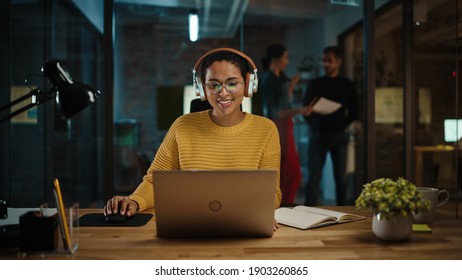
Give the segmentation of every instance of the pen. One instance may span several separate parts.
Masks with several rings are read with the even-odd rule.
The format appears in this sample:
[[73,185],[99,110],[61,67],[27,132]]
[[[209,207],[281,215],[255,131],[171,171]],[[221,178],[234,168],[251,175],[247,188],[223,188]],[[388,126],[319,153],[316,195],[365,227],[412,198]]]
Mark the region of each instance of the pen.
[[61,231],[62,233],[64,246],[66,250],[69,250],[71,246],[70,234],[64,209],[64,205],[63,203],[61,191],[58,179],[56,177],[54,180],[54,189],[55,199],[57,204],[58,214],[61,226]]

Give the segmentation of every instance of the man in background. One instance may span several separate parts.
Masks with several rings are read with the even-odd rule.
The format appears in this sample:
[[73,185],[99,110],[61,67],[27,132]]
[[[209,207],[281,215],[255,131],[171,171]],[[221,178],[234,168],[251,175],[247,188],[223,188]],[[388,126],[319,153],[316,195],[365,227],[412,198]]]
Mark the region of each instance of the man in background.
[[[327,154],[329,151],[332,159],[337,205],[346,205],[347,195],[347,175],[346,171],[347,155],[347,148],[349,140],[349,135],[347,128],[357,117],[358,108],[357,103],[357,93],[353,82],[347,78],[340,75],[339,70],[343,60],[341,50],[336,46],[328,46],[323,51],[322,61],[325,75],[317,78],[310,82],[303,97],[303,105],[311,104],[311,113],[304,117],[309,125],[308,164],[308,176],[305,188],[305,205],[315,205],[319,204],[320,190],[319,185]],[[321,97],[340,104],[340,108],[329,114],[321,114],[313,110],[313,103],[320,99]]]

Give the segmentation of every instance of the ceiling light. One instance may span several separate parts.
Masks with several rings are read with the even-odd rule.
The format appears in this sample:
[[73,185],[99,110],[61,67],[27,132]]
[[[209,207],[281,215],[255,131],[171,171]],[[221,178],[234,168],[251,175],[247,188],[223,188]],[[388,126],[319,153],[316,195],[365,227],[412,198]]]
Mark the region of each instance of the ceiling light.
[[199,19],[197,10],[191,10],[191,12],[189,14],[189,35],[190,41],[194,42],[197,41],[198,37],[199,27]]

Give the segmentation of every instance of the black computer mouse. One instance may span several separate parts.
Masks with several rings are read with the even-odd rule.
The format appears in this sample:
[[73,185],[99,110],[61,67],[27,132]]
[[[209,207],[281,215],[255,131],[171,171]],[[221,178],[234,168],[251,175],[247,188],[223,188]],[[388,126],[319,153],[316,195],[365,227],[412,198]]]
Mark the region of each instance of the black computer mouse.
[[126,216],[121,214],[122,213],[118,212],[114,214],[107,214],[106,217],[106,222],[113,223],[121,223],[125,220]]

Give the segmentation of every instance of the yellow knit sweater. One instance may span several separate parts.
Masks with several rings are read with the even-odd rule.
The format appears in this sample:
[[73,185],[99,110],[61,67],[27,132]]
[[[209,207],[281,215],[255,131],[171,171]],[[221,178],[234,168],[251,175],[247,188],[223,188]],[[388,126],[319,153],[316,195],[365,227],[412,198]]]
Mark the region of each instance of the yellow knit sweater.
[[246,113],[245,118],[237,125],[230,127],[219,126],[212,121],[209,116],[209,110],[181,116],[173,123],[159,148],[151,165],[142,181],[130,198],[138,203],[140,211],[154,207],[153,170],[201,170],[224,169],[238,169],[251,170],[266,169],[278,171],[277,182],[275,189],[275,208],[279,207],[281,199],[281,191],[279,185],[280,157],[280,148],[278,132],[274,123],[270,120],[259,116]]

